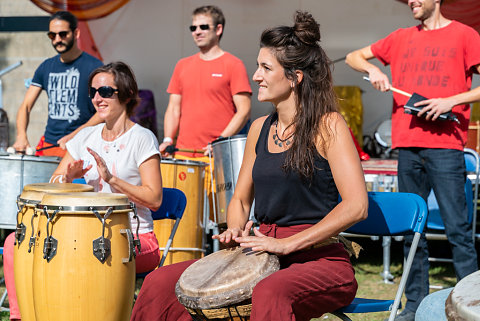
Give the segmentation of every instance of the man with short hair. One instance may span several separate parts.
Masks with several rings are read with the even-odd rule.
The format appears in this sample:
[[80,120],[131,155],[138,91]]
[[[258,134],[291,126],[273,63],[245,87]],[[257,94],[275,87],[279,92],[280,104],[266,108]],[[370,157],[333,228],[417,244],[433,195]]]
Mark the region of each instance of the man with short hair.
[[[477,31],[456,21],[447,20],[440,12],[441,0],[409,0],[408,4],[412,11],[414,18],[422,22],[418,26],[397,30],[386,37],[371,45],[353,52],[347,55],[346,63],[354,69],[368,74],[372,85],[380,91],[387,91],[394,87],[409,93],[417,93],[429,99],[416,103],[415,106],[424,106],[417,116],[405,113],[403,108],[409,98],[393,92],[392,133],[392,148],[399,148],[398,173],[399,191],[415,193],[427,200],[431,188],[433,188],[445,226],[447,237],[452,249],[455,272],[458,280],[478,270],[476,250],[472,236],[472,225],[468,223],[465,187],[466,172],[463,151],[466,141],[470,114],[469,103],[480,100],[480,87],[471,90],[472,74],[480,72],[480,37]],[[418,305],[429,292],[428,268],[429,269],[427,244],[424,233],[420,241],[407,282],[405,292],[407,299],[406,308],[394,319],[400,321],[414,320]],[[376,58],[386,65],[391,65],[392,81],[377,67],[366,60]],[[445,112],[451,112],[458,118],[458,122],[446,120],[442,121],[438,117]],[[408,253],[413,237],[405,237],[404,254]]]
[[192,34],[193,39],[200,51],[196,54],[182,59],[177,63],[167,90],[170,96],[164,120],[164,139],[160,147],[160,151],[165,154],[166,147],[173,144],[173,140],[176,136],[176,148],[181,149],[194,149],[200,151],[195,153],[176,153],[199,161],[204,156],[202,149],[206,148],[207,144],[220,137],[227,137],[237,134],[245,125],[250,117],[251,89],[245,67],[241,60],[220,48],[219,43],[224,31],[225,19],[221,10],[215,6],[202,6],[194,10],[192,24],[189,28]]
[[166,148],[174,143],[176,136],[176,147],[179,151],[175,152],[175,158],[179,159],[200,161],[212,165],[205,168],[204,190],[208,191],[210,218],[214,220],[211,175],[213,171],[213,161],[207,156],[211,149],[208,144],[219,138],[232,136],[240,132],[245,126],[249,120],[251,107],[251,88],[245,66],[240,59],[225,51],[220,47],[219,43],[224,31],[225,19],[221,9],[215,6],[202,6],[194,10],[192,16],[192,24],[189,28],[195,43],[199,49],[198,53],[180,60],[176,65],[167,90],[170,95],[169,101],[164,118],[164,139],[159,148],[162,155],[174,154]]
[[17,114],[17,136],[13,147],[18,151],[25,151],[30,145],[27,135],[27,128],[31,111],[42,90],[45,90],[48,96],[48,120],[44,135],[38,144],[37,149],[47,148],[36,155],[63,156],[65,152],[65,143],[69,140],[82,128],[100,123],[100,119],[95,114],[95,110],[88,96],[88,77],[93,70],[102,65],[101,61],[84,52],[77,47],[77,40],[80,35],[80,31],[77,27],[77,18],[69,12],[59,11],[52,15],[50,19],[48,36],[51,40],[52,45],[59,54],[44,61],[37,69]]

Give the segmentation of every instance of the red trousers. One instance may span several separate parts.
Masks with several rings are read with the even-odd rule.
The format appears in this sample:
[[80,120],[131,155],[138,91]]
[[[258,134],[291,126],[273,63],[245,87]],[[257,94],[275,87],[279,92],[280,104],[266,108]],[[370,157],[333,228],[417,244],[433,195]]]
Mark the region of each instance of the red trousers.
[[[357,284],[348,255],[341,244],[333,244],[306,251],[297,252],[286,256],[280,257],[281,269],[259,282],[253,289],[251,321],[266,321],[273,320],[277,321],[308,320],[347,305],[352,301],[356,294]],[[135,321],[178,320],[192,320],[185,308],[177,300],[174,290],[177,281],[185,269],[196,261],[192,260],[163,267],[151,273],[146,277],[133,310],[131,320]],[[307,225],[288,227],[279,227],[275,225],[262,225],[259,231],[271,237],[284,238],[296,233],[308,227]]]

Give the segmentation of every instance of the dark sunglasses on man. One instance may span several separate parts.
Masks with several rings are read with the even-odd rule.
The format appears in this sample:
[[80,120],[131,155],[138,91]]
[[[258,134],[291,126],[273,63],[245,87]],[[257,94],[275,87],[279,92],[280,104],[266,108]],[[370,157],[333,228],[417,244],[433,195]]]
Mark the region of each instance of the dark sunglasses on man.
[[97,89],[93,87],[90,87],[89,90],[89,96],[92,100],[95,96],[96,92],[98,92],[101,97],[104,98],[110,98],[116,93],[118,93],[118,89],[115,89],[109,86],[102,86]]
[[199,28],[204,31],[207,30],[211,29],[210,28],[210,25],[208,24],[203,24],[199,25],[193,25],[189,26],[189,30],[192,32],[195,32],[197,29],[197,27],[201,27]]
[[68,35],[70,31],[61,31],[57,33],[51,31],[47,33],[47,37],[48,36],[50,40],[54,40],[56,37],[56,35],[59,35],[61,39],[65,39]]

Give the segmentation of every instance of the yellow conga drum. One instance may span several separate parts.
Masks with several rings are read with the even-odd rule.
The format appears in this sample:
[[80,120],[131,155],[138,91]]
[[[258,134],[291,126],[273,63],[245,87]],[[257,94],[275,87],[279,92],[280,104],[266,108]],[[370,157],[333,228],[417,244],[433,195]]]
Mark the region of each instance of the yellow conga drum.
[[14,274],[17,299],[21,315],[23,320],[28,321],[35,320],[35,312],[33,302],[32,276],[33,258],[33,253],[35,241],[35,236],[38,225],[38,217],[35,213],[34,209],[46,193],[77,192],[83,192],[92,191],[93,187],[89,185],[68,183],[64,184],[56,183],[38,183],[25,185],[17,200],[18,213],[17,214],[17,227],[15,235],[14,258]]
[[36,321],[95,321],[99,320],[110,321],[129,320],[131,312],[135,286],[135,265],[133,239],[129,217],[133,207],[124,194],[86,192],[86,193],[45,194],[35,211],[40,217],[35,247],[33,267],[33,292]]
[[[164,187],[173,188],[177,188],[185,193],[187,200],[185,211],[164,264],[166,265],[203,257],[203,244],[204,231],[203,226],[204,194],[204,180],[206,163],[196,161],[172,159],[162,159],[161,164],[161,172]],[[160,250],[163,250],[172,229],[174,222],[173,220],[160,220],[154,222],[154,232],[159,242]]]

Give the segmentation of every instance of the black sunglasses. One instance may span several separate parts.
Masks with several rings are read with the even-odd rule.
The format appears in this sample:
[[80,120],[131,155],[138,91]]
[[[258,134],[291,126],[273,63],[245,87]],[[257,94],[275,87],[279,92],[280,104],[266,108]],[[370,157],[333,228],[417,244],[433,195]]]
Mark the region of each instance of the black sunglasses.
[[65,39],[69,33],[71,31],[61,31],[57,33],[51,31],[47,33],[47,36],[51,39],[49,40],[53,40],[55,39],[57,34],[59,35],[61,39]]
[[210,28],[209,24],[202,24],[198,26],[196,26],[197,25],[193,25],[189,26],[189,30],[192,32],[196,31],[197,29],[197,27],[200,27],[200,29],[206,31],[204,30],[209,30]]
[[98,92],[101,97],[104,98],[108,98],[112,97],[114,93],[118,93],[118,89],[115,89],[109,86],[103,86],[97,89],[93,87],[90,87],[89,90],[89,96],[92,100],[94,98],[96,93]]

